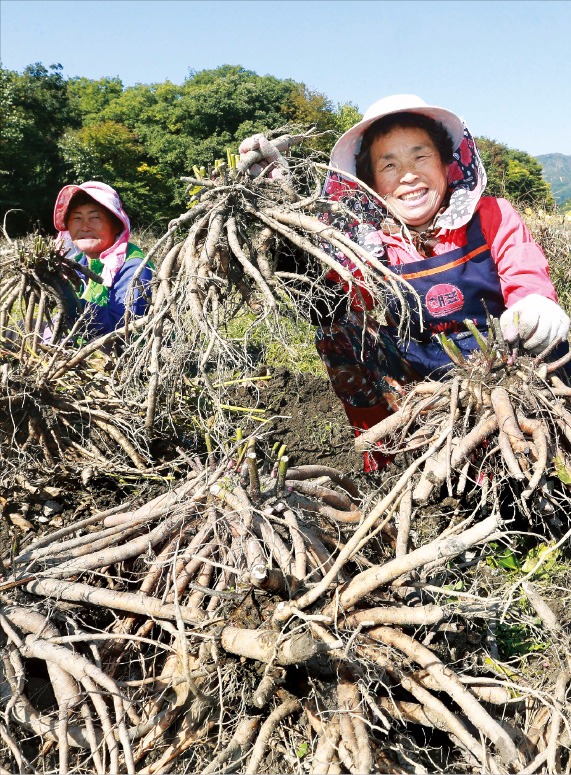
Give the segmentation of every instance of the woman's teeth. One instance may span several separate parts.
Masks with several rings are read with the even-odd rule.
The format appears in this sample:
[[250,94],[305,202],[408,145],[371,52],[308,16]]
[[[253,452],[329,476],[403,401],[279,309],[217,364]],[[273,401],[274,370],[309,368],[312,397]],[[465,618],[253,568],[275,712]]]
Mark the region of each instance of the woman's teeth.
[[428,189],[424,189],[422,190],[409,193],[401,195],[399,198],[404,201],[408,202],[409,201],[414,201],[423,197]]

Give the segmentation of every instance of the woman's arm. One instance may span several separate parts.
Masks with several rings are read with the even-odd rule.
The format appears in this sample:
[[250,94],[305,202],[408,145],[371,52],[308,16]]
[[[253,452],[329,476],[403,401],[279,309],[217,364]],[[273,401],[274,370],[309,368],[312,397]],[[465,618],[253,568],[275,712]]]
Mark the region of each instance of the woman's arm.
[[481,200],[478,210],[480,217],[482,229],[497,267],[505,303],[508,309],[517,301],[531,294],[536,294],[557,302],[557,295],[549,274],[547,259],[540,246],[536,243],[522,218],[508,201],[500,198],[485,197]]
[[557,341],[566,341],[569,330],[569,317],[558,304],[556,291],[549,277],[548,262],[540,246],[536,243],[523,220],[507,200],[487,197],[481,201],[480,212],[482,228],[497,266],[507,310],[500,316],[500,324],[505,340],[511,344],[521,343],[526,350],[533,354],[538,354]]

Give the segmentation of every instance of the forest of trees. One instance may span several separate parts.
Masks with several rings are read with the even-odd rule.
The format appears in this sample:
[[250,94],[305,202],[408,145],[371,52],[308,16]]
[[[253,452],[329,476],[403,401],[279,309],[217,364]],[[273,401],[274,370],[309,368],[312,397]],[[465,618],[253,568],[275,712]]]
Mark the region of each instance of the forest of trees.
[[[0,113],[3,117],[0,163],[0,218],[9,210],[8,232],[16,237],[37,225],[51,232],[53,204],[60,186],[97,178],[117,188],[136,227],[161,231],[169,219],[185,211],[185,186],[179,178],[191,173],[193,165],[211,165],[218,158],[225,158],[227,147],[236,152],[239,142],[252,133],[293,123],[316,126],[320,134],[312,146],[326,157],[337,137],[361,117],[356,107],[350,103],[335,106],[327,97],[294,80],[262,76],[238,66],[224,65],[212,70],[192,71],[181,85],[165,82],[124,87],[120,79],[107,77],[95,80],[80,77],[64,78],[61,65],[30,64],[22,73],[0,68]],[[477,138],[489,175],[488,193],[506,196],[518,205],[552,207],[554,202],[550,186],[542,177],[540,164],[531,156],[486,138]]]

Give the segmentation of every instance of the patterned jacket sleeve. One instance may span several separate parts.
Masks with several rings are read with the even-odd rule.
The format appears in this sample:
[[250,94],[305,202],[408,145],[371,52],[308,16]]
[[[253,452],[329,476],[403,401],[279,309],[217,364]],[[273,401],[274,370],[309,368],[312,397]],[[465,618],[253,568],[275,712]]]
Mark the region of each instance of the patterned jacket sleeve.
[[[379,225],[383,216],[377,205],[356,184],[345,179],[336,173],[329,173],[324,186],[324,196],[331,201],[338,202],[342,207],[334,216],[324,212],[320,217],[323,221],[339,230],[377,259],[383,260],[385,256],[385,248],[379,237]],[[353,310],[363,310],[363,302],[366,309],[371,310],[375,305],[375,301],[359,269],[340,251],[335,250],[329,243],[324,243],[323,247],[341,266],[350,271],[354,278],[354,284],[350,284],[332,269],[326,273],[326,281],[331,290],[336,289],[339,299],[343,298],[348,304],[338,303],[329,321],[324,318],[320,321],[321,326],[331,322],[346,313],[348,305]]]

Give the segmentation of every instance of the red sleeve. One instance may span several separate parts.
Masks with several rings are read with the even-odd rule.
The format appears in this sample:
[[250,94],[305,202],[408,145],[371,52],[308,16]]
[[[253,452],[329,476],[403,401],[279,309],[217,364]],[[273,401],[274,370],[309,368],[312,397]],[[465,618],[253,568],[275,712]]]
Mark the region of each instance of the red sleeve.
[[508,308],[521,298],[535,293],[557,302],[556,292],[549,276],[547,259],[541,248],[534,240],[524,221],[508,201],[502,198],[484,197],[480,201],[478,208],[483,233],[490,248],[493,259],[497,267],[505,303]]

